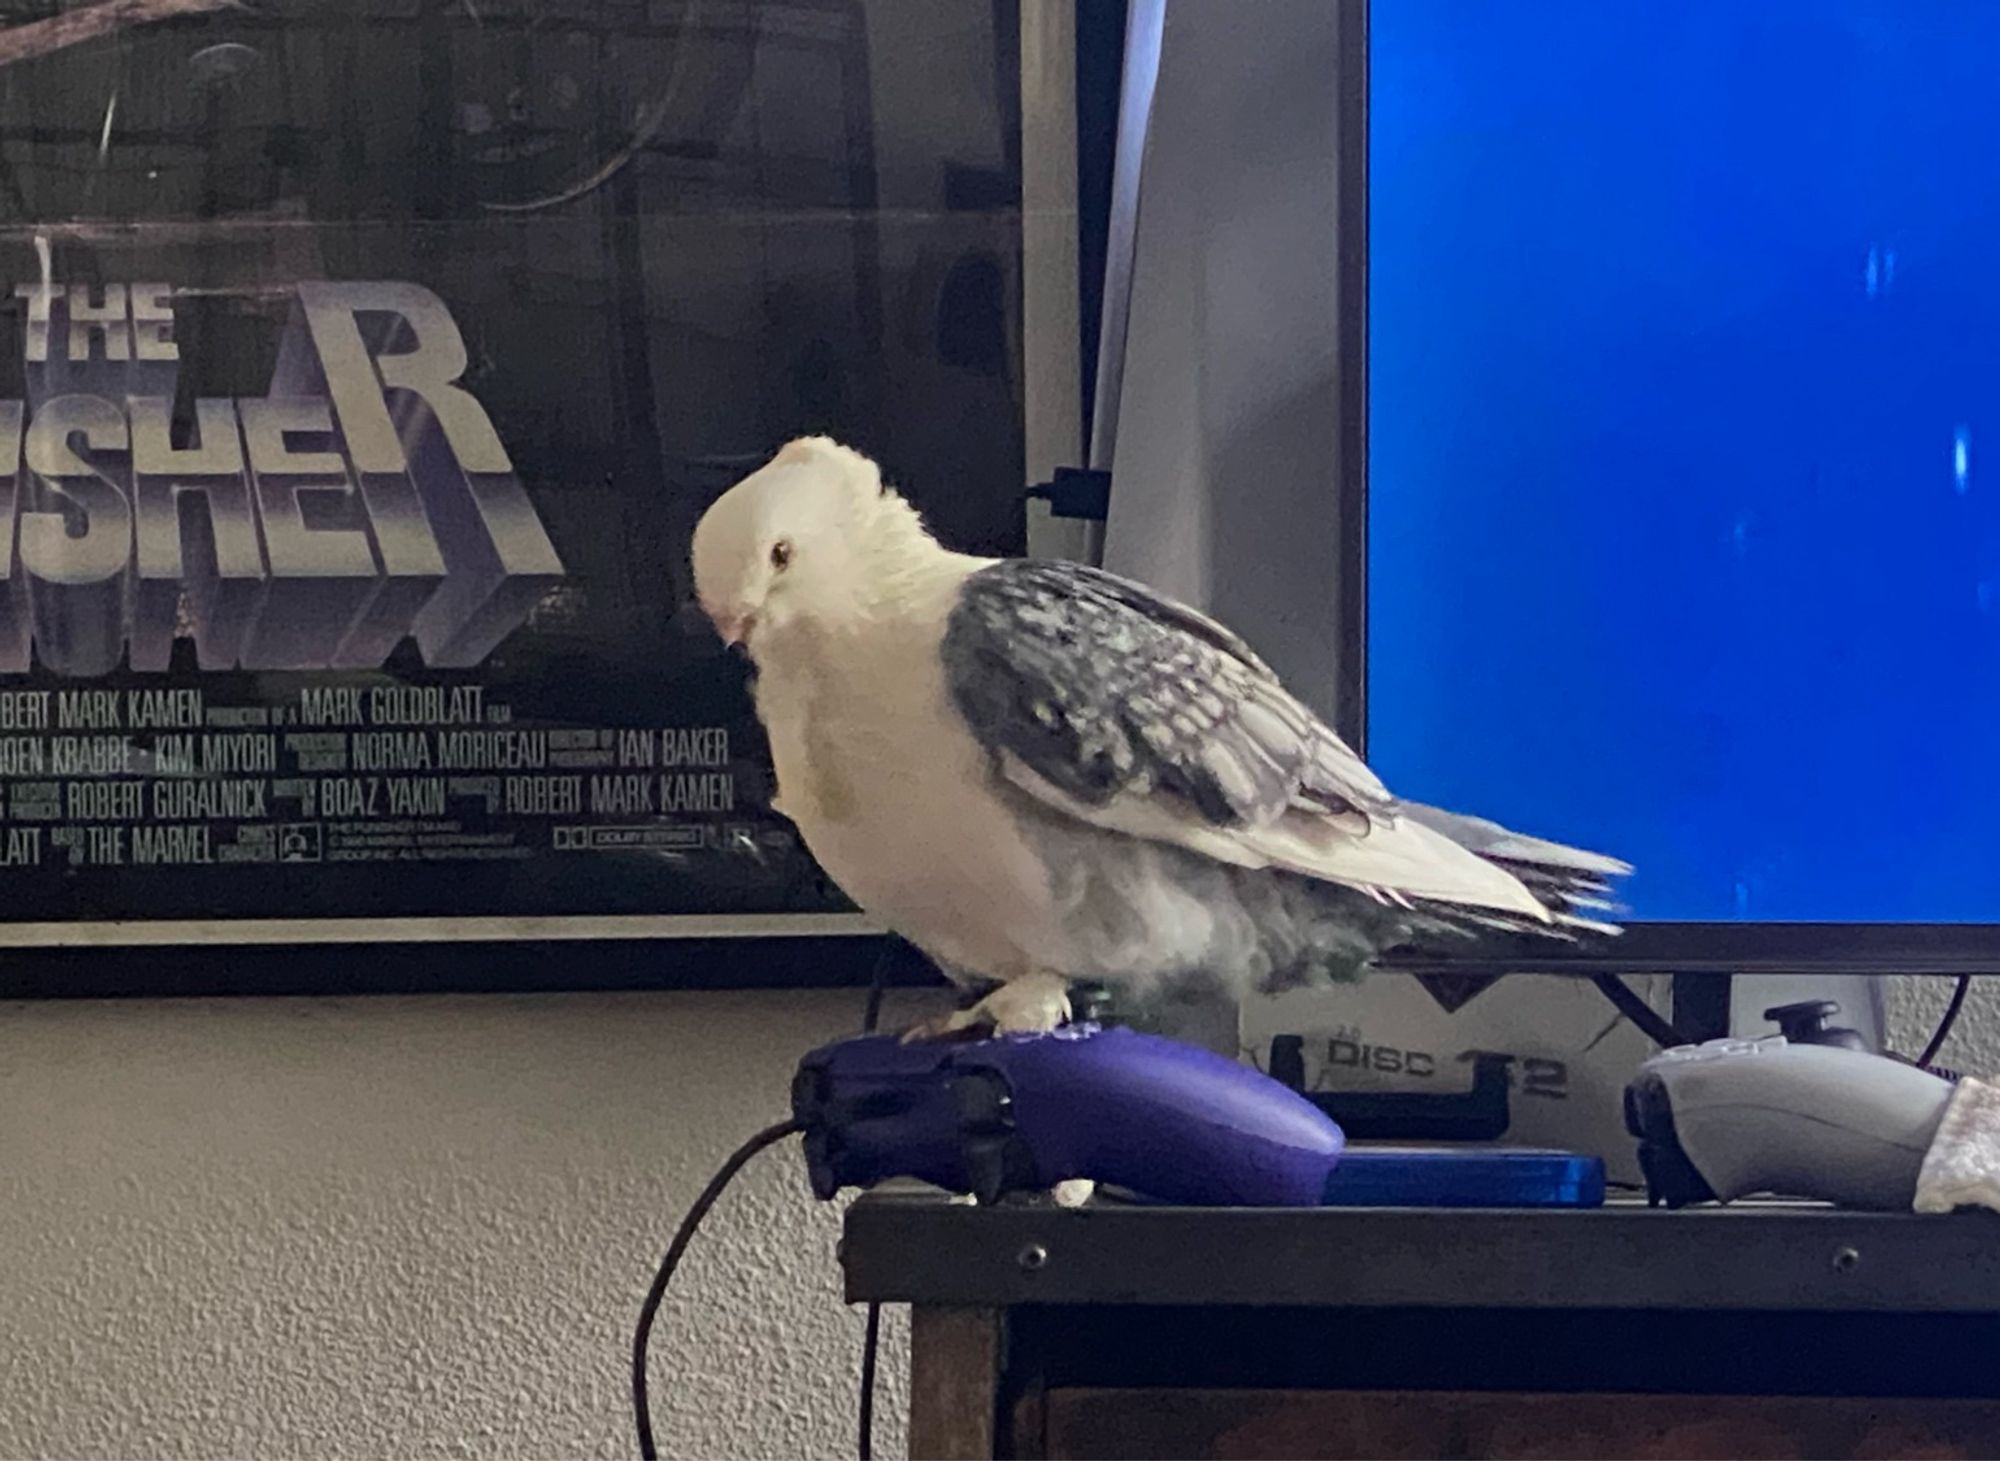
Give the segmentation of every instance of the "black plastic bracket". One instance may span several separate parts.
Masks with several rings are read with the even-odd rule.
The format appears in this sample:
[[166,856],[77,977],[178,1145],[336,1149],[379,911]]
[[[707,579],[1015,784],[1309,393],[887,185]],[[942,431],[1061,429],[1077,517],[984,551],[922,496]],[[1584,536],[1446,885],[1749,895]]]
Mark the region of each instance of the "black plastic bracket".
[[1490,1052],[1470,1052],[1474,1075],[1470,1090],[1455,1095],[1422,1092],[1337,1092],[1304,1090],[1303,1037],[1279,1034],[1271,1040],[1268,1074],[1304,1096],[1339,1125],[1350,1139],[1421,1141],[1492,1141],[1501,1138],[1511,1126],[1509,1056]]
[[1027,497],[1048,501],[1055,517],[1102,521],[1108,517],[1111,476],[1110,471],[1059,467],[1052,481],[1029,487]]

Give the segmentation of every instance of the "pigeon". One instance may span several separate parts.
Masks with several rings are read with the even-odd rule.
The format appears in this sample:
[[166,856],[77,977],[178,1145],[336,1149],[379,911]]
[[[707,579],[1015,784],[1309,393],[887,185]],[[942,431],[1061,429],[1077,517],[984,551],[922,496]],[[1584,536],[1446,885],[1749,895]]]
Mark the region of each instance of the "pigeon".
[[1077,562],[971,556],[945,548],[867,456],[824,436],[793,440],[707,508],[692,539],[697,600],[726,643],[747,652],[775,773],[774,809],[794,823],[813,858],[864,912],[926,953],[956,984],[990,993],[911,1035],[1051,1030],[1071,1017],[1070,984],[1088,979],[1137,1007],[1168,998],[1231,998],[1356,977],[1396,947],[1503,932],[1572,940],[1614,935],[1612,891],[1625,863],[1401,799],[1228,628],[1135,582]]

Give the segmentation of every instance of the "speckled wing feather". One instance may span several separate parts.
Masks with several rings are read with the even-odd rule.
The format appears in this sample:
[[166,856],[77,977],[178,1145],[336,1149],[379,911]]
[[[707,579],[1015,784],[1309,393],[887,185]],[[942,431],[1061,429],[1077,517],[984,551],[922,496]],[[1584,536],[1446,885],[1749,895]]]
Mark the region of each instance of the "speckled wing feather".
[[1137,584],[1085,566],[1057,561],[1005,560],[969,578],[947,631],[944,654],[953,702],[989,751],[1014,762],[1086,808],[1102,810],[1123,799],[1165,794],[1212,828],[1228,830],[1264,827],[1301,801],[1324,813],[1350,816],[1356,829],[1396,808],[1383,784],[1347,746],[1288,693],[1265,664],[1230,630]]
[[952,702],[1003,778],[1052,810],[1107,830],[1168,842],[1239,867],[1279,869],[1341,883],[1408,906],[1406,899],[1468,905],[1540,924],[1550,913],[1519,879],[1411,817],[1358,756],[1294,697],[1236,635],[1204,616],[1103,571],[1066,562],[1006,560],[969,576],[946,629],[942,652]]

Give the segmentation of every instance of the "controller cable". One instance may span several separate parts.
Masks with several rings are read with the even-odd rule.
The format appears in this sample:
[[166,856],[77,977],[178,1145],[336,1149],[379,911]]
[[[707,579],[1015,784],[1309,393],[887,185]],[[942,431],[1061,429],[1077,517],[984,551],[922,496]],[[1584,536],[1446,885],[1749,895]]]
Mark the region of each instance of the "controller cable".
[[739,1147],[713,1176],[687,1212],[668,1249],[643,1303],[633,1343],[631,1385],[640,1452],[643,1461],[658,1461],[648,1398],[647,1353],[652,1329],[669,1284],[699,1224],[743,1166],[759,1152],[804,1130],[797,1120],[787,1120],[765,1128]]
[[[641,1308],[632,1345],[631,1388],[641,1461],[659,1461],[649,1402],[648,1353],[652,1333],[669,1285],[702,1221],[743,1167],[760,1152],[805,1130],[798,1120],[788,1120],[766,1127],[740,1146],[720,1167],[686,1212],[652,1281]],[[868,1304],[861,1379],[859,1456],[866,1461],[872,1456],[872,1427],[876,1364],[879,1350],[879,1303]],[[864,1029],[871,1034],[876,1028],[896,944],[891,939],[878,960],[870,984]]]
[[[1972,978],[1970,974],[1961,973],[1957,978],[1955,988],[1949,1002],[1922,1053],[1915,1062],[1917,1066],[1928,1070],[1950,1036],[1968,996]],[[1933,1072],[1955,1079],[1955,1073],[1940,1071]]]

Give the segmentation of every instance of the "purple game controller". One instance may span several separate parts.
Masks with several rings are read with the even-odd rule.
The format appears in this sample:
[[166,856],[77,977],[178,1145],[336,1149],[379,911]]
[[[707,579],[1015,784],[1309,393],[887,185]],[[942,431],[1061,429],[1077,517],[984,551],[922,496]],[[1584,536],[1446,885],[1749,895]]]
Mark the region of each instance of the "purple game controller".
[[902,1042],[895,1035],[858,1038],[820,1048],[803,1059],[793,1083],[793,1115],[802,1124],[812,1187],[819,1199],[895,1177],[910,1177],[990,1202],[1011,1191],[1043,1191],[1071,1179],[1089,1179],[1169,1202],[1193,1205],[1317,1206],[1345,1143],[1340,1128],[1308,1100],[1253,1069],[1199,1048],[1125,1029],[1081,1024],[1043,1035],[1011,1035],[970,1042]]

